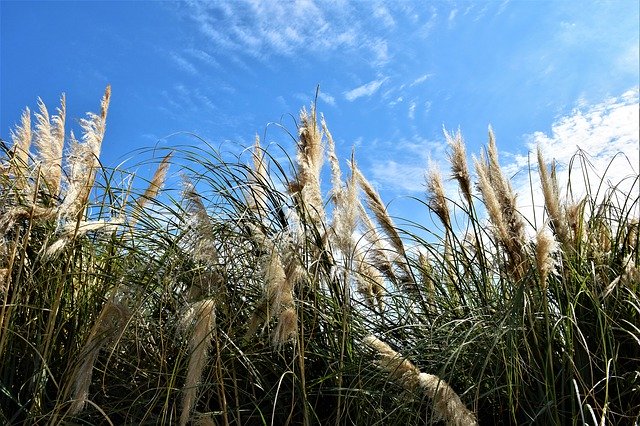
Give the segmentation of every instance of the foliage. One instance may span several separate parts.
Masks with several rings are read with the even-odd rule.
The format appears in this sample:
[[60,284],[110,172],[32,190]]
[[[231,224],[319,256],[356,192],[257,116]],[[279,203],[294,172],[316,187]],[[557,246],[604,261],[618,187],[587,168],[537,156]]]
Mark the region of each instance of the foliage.
[[[256,140],[249,165],[243,155],[230,159],[203,141],[168,151],[144,191],[135,189],[133,175],[122,169],[108,169],[98,162],[111,91],[108,87],[99,113],[82,120],[83,137],[65,136],[65,102],[52,118],[40,101],[35,132],[27,109],[9,147],[4,143],[0,181],[0,419],[1,423],[146,424],[435,424],[552,424],[632,424],[640,419],[640,250],[638,242],[638,175],[632,177],[632,192],[622,193],[618,186],[604,186],[576,202],[562,200],[554,171],[549,172],[541,152],[538,157],[547,221],[531,224],[517,208],[512,187],[501,171],[492,131],[486,152],[476,159],[477,191],[471,179],[461,134],[447,134],[453,176],[460,186],[460,199],[446,197],[439,172],[431,170],[427,177],[425,205],[443,225],[395,225],[379,195],[351,159],[345,179],[325,120],[303,110],[298,127],[296,159],[278,160]],[[170,166],[182,177],[181,190],[162,188]],[[331,191],[323,194],[320,178],[325,156],[331,168]]]

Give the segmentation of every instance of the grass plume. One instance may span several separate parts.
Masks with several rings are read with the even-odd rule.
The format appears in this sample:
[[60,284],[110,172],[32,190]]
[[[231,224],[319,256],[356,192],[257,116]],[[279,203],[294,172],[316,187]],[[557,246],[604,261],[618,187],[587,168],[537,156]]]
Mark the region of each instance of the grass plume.
[[[491,129],[487,149],[474,160],[478,186],[472,184],[462,132],[443,134],[449,146],[452,178],[456,180],[463,203],[454,202],[438,172],[427,175],[427,194],[417,207],[429,206],[444,226],[391,217],[383,199],[351,157],[343,175],[338,143],[315,108],[302,112],[297,134],[284,131],[298,143],[290,158],[281,154],[277,140],[263,148],[259,139],[240,153],[218,150],[201,137],[157,155],[157,148],[147,152],[159,166],[145,187],[123,167],[111,168],[99,162],[111,92],[107,87],[98,112],[81,120],[78,140],[65,117],[65,103],[52,118],[41,102],[33,124],[28,109],[12,133],[13,147],[0,144],[0,410],[1,424],[348,424],[363,425],[410,424],[635,424],[640,418],[637,384],[640,262],[638,227],[640,203],[637,172],[619,184],[600,176],[599,190],[571,203],[560,198],[558,177],[538,154],[538,169],[548,220],[533,224],[532,236],[524,232],[525,211],[518,208],[512,184],[499,164],[498,149]],[[578,152],[570,181],[581,175],[587,184],[595,172]],[[330,165],[331,188],[320,186],[324,155]],[[379,368],[371,368],[372,348]]]

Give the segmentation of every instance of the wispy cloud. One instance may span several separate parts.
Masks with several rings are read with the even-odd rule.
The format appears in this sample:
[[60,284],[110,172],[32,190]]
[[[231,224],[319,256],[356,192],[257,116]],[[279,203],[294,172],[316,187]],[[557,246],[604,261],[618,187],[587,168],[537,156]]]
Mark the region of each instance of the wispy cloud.
[[333,106],[337,105],[334,97],[326,93],[322,92],[321,91],[318,95],[319,98],[327,104]]
[[448,18],[448,22],[449,28],[452,28],[455,23],[455,19],[457,15],[458,11],[457,9],[454,9],[450,11]]
[[201,49],[193,48],[188,48],[185,52],[194,58],[195,58],[208,65],[216,68],[220,68],[220,65],[212,55]]
[[[309,105],[313,104],[315,100],[315,96],[316,92],[298,92],[293,94],[293,98],[299,101],[304,105]],[[317,94],[319,102],[324,105],[336,106],[336,101],[335,97],[330,94],[320,90]],[[288,103],[284,101],[284,97],[280,96],[279,97],[281,100],[278,101],[284,106],[288,106]]]
[[615,63],[617,66],[617,70],[624,73],[633,73],[638,76],[638,72],[640,60],[640,45],[638,44],[638,40],[630,41],[629,46],[620,53]]
[[345,98],[349,101],[353,101],[361,97],[366,96],[370,96],[374,94],[381,86],[386,80],[386,78],[381,78],[383,79],[374,80],[366,84],[360,86],[348,91],[344,92]]
[[377,38],[370,43],[370,48],[374,56],[374,64],[378,65],[383,65],[390,60],[389,48],[388,43],[385,39]]
[[350,7],[320,8],[312,0],[305,0],[294,2],[243,0],[245,1],[223,2],[193,1],[188,3],[189,15],[196,23],[201,33],[209,39],[217,50],[232,51],[239,51],[254,57],[267,57],[273,54],[290,56],[302,51],[331,51],[344,46],[353,46],[362,39],[358,34],[358,27],[345,23]]
[[[419,136],[415,136],[409,139],[404,138],[395,140],[381,141],[374,142],[368,151],[361,151],[361,157],[365,157],[364,161],[370,164],[369,169],[372,179],[381,190],[389,190],[401,195],[413,194],[424,191],[424,176],[430,162],[445,163],[445,144],[437,140],[430,140]],[[384,158],[380,157],[379,152],[385,152]]]
[[188,72],[189,74],[196,75],[198,72],[197,68],[189,61],[182,56],[174,52],[173,51],[170,55],[171,60],[182,70]]
[[397,98],[393,99],[393,100],[388,102],[388,106],[391,107],[393,107],[398,104],[403,102],[404,100],[403,96],[398,96]]
[[373,180],[381,190],[392,190],[397,193],[404,194],[424,191],[425,187],[424,174],[425,176],[426,165],[401,163],[392,160],[382,162],[374,163],[371,169]]
[[374,6],[374,16],[380,20],[386,27],[395,27],[396,23],[393,17],[387,8],[382,4],[378,4]]
[[378,71],[380,67],[388,65],[396,55],[409,49],[410,39],[424,37],[433,30],[437,22],[437,8],[433,6],[429,8],[415,7],[403,2],[350,2],[341,0],[325,1],[306,0],[290,1],[268,0],[237,0],[230,2],[215,2],[199,0],[190,0],[185,9],[187,17],[207,40],[207,49],[217,60],[221,56],[237,55],[265,61],[274,56],[287,57],[305,57],[311,53],[319,58],[330,59],[334,53],[339,52],[342,58],[359,58]]
[[417,78],[411,83],[410,82],[410,87],[414,87],[415,86],[423,83],[433,76],[433,74],[425,74]]
[[410,103],[408,112],[408,116],[410,120],[413,120],[415,118],[416,102],[414,101]]
[[429,17],[427,21],[419,28],[418,33],[422,38],[428,38],[435,29],[437,23],[438,17],[438,13],[436,8],[432,5],[429,12]]

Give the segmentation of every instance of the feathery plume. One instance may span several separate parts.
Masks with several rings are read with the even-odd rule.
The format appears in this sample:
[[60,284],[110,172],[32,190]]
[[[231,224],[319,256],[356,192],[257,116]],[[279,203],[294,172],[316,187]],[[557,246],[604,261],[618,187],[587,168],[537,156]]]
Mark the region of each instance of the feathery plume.
[[188,221],[193,233],[193,256],[195,260],[210,264],[217,263],[219,256],[215,246],[213,226],[211,222],[201,198],[190,179],[186,175],[182,175],[183,183],[182,195],[186,203],[185,209],[189,217]]
[[159,193],[166,179],[166,177],[169,167],[171,158],[174,153],[170,152],[162,160],[158,166],[147,188],[143,194],[136,199],[129,224],[132,229],[135,226],[143,209],[149,200],[154,199]]
[[6,292],[8,288],[9,276],[9,269],[7,268],[0,268],[0,294],[3,294],[2,295]]
[[489,176],[492,185],[495,189],[495,193],[502,212],[502,216],[510,237],[506,242],[507,252],[510,258],[510,268],[515,274],[517,279],[523,275],[522,264],[525,256],[522,251],[525,241],[525,225],[521,215],[519,214],[516,202],[516,195],[513,190],[509,180],[505,177],[499,164],[497,147],[495,141],[495,136],[491,127],[489,127],[489,142],[488,146]]
[[283,308],[293,303],[292,289],[287,280],[285,270],[278,252],[274,249],[268,256],[264,264],[264,272],[265,288],[268,299],[272,301],[273,312],[277,315]]
[[508,181],[503,176],[499,163],[497,146],[495,140],[495,135],[491,126],[490,125],[488,130],[489,138],[487,149],[488,165],[488,169],[490,173],[489,177],[490,177],[492,183],[497,186],[497,194],[505,194],[509,192],[506,187],[508,185]]
[[332,177],[332,197],[335,204],[337,205],[343,192],[341,170],[335,148],[335,144],[332,136],[327,127],[324,117],[322,117],[321,120],[322,129],[327,139],[327,154],[331,169]]
[[139,209],[142,209],[148,201],[154,198],[158,195],[163,184],[164,184],[169,167],[171,158],[173,154],[172,151],[163,158],[155,172],[147,188],[141,197],[140,197],[135,201]]
[[203,295],[210,295],[215,293],[219,296],[224,295],[223,276],[214,268],[220,263],[219,253],[216,247],[215,230],[200,196],[196,190],[193,184],[187,176],[182,175],[182,196],[186,205],[187,219],[189,242],[193,259],[208,268],[203,275],[189,287],[187,298],[191,301],[196,300]]
[[583,232],[585,224],[583,219],[584,209],[586,202],[586,198],[579,202],[567,204],[565,207],[566,222],[570,233],[569,238],[571,238],[576,246],[577,246],[584,236]]
[[294,306],[289,306],[278,315],[278,321],[272,337],[272,346],[279,347],[297,335],[297,318],[298,318],[296,310]]
[[423,287],[425,290],[427,298],[427,305],[431,313],[435,313],[436,307],[436,301],[435,286],[433,280],[433,269],[427,257],[423,253],[419,253],[418,260],[420,268],[420,274]]
[[96,170],[99,165],[99,159],[101,147],[106,127],[106,120],[111,91],[108,85],[101,102],[101,115],[87,113],[88,118],[79,120],[84,132],[81,143],[77,141],[72,132],[70,138],[71,144],[70,153],[68,157],[69,161],[68,185],[65,197],[60,208],[60,216],[71,218],[77,217],[87,205],[90,193],[94,182]]
[[378,353],[380,359],[377,363],[380,368],[388,373],[391,378],[395,380],[407,390],[412,391],[420,389],[434,402],[434,412],[450,426],[469,426],[478,424],[475,415],[464,405],[459,397],[455,392],[445,381],[434,375],[423,373],[414,365],[384,342],[369,334],[363,342]]
[[554,264],[553,253],[558,250],[557,243],[552,235],[546,227],[537,232],[536,237],[536,264],[540,277],[540,285],[543,290],[547,288],[547,278],[554,268]]
[[249,323],[248,331],[245,335],[245,340],[249,339],[265,321],[277,316],[277,323],[271,337],[272,345],[278,347],[284,344],[297,334],[297,313],[295,309],[294,292],[296,283],[300,280],[304,272],[291,247],[285,250],[282,256],[275,243],[262,232],[257,225],[249,225],[255,241],[266,254],[262,256],[260,260],[264,282],[264,298],[256,308]]
[[182,411],[179,424],[184,426],[188,423],[191,411],[196,401],[198,385],[208,358],[208,351],[211,346],[211,334],[215,327],[215,303],[210,298],[193,303],[189,308],[183,318],[182,325],[192,327],[192,333],[189,342],[190,355],[187,370],[187,376],[183,390]]
[[68,412],[72,415],[76,415],[85,408],[92,377],[92,372],[100,350],[106,343],[116,341],[120,338],[125,329],[124,325],[127,321],[131,314],[128,309],[122,302],[114,300],[109,300],[104,305],[91,331],[79,358],[82,362],[71,374],[72,403]]
[[431,164],[430,169],[426,177],[428,205],[439,218],[445,227],[447,231],[451,228],[450,214],[445,195],[442,179],[440,172],[435,164]]
[[[332,232],[331,235],[337,246],[344,254],[350,254],[353,250],[353,241],[352,236],[356,229],[358,217],[358,190],[355,175],[352,171],[348,181],[343,188],[340,166],[335,151],[335,145],[332,137],[323,119],[323,128],[328,140],[328,157],[331,165],[332,175],[332,197],[334,205],[333,217],[331,227]],[[352,164],[353,162],[353,153],[352,155]]]
[[372,309],[376,306],[380,312],[383,308],[384,284],[383,278],[378,272],[364,257],[359,250],[355,252],[356,272],[356,291],[363,296],[367,305]]
[[[556,179],[549,175],[540,147],[537,150],[538,163],[542,189],[545,200],[545,205],[551,221],[552,228],[561,244],[566,248],[569,244],[569,229],[566,220],[566,216],[562,214],[559,192]],[[551,174],[554,174],[553,169]]]
[[0,216],[0,235],[5,233],[6,231],[14,226],[17,220],[22,219],[27,219],[44,221],[52,219],[56,216],[57,209],[53,207],[43,207],[34,203],[29,200],[23,204],[25,205],[10,208]]
[[29,108],[26,108],[21,117],[21,124],[16,126],[15,130],[11,130],[11,136],[13,144],[11,158],[9,164],[9,174],[13,175],[18,189],[23,190],[27,188],[27,178],[29,174],[29,152],[32,141],[31,120],[31,114]]
[[484,155],[481,155],[480,159],[474,158],[474,164],[479,180],[478,185],[481,193],[491,221],[496,229],[498,238],[502,241],[507,241],[509,238],[508,230],[500,206],[496,192],[491,182],[489,168],[485,160]]
[[323,154],[322,147],[322,135],[317,125],[315,106],[312,107],[310,116],[304,108],[301,112],[300,118],[301,122],[299,130],[299,139],[297,147],[298,174],[296,184],[289,190],[292,192],[299,192],[302,200],[305,214],[314,224],[318,225],[323,222],[325,215],[324,208],[320,186],[320,172],[322,165]]
[[283,264],[283,259],[275,247],[272,247],[267,266],[267,270],[265,274],[265,280],[267,291],[267,296],[270,301],[272,315],[277,316],[277,324],[275,329],[272,334],[272,342],[273,346],[279,347],[296,335],[297,331],[297,314],[294,302],[294,287],[296,283],[300,278],[302,274],[299,264],[293,253],[288,252],[284,259],[286,267]]
[[511,233],[513,233],[515,238],[523,242],[524,240],[524,224],[521,217],[517,215],[516,196],[512,188],[509,180],[505,177],[499,164],[498,153],[493,130],[489,126],[488,163],[489,178],[492,184],[496,189],[496,193],[500,205],[503,211],[503,215],[506,222]]
[[478,425],[475,414],[466,407],[457,394],[446,382],[435,375],[424,373],[419,373],[418,378],[419,386],[424,390],[425,394],[433,400],[435,405],[434,410],[438,417],[444,420],[447,425],[454,426],[469,426]]
[[406,253],[404,245],[386,208],[379,194],[364,176],[356,165],[352,163],[352,170],[356,177],[358,183],[364,192],[367,198],[367,204],[381,226],[390,240],[392,246],[397,252],[400,257],[405,257]]
[[460,129],[454,135],[444,130],[445,137],[451,149],[449,156],[452,172],[452,177],[457,181],[468,206],[471,207],[472,203],[472,187],[471,180],[467,163],[466,151],[464,141]]
[[63,225],[60,238],[47,247],[44,256],[47,259],[52,259],[60,255],[66,246],[75,239],[85,236],[88,233],[94,231],[99,231],[107,233],[116,231],[124,222],[122,218],[115,218],[108,221],[104,220],[68,222]]
[[[474,158],[474,162],[479,180],[479,188],[481,193],[491,221],[494,226],[498,240],[505,250],[507,257],[507,269],[516,282],[524,276],[523,262],[525,258],[523,251],[525,237],[524,232],[524,223],[517,210],[515,195],[499,167],[497,160],[497,151],[494,143],[490,143],[488,162],[482,154],[480,159]],[[489,141],[493,141],[491,131]]]
[[267,201],[267,191],[266,186],[270,181],[265,158],[265,152],[261,146],[259,137],[256,133],[254,146],[252,154],[254,166],[252,174],[250,178],[251,181],[249,185],[250,191],[247,195],[248,199],[247,202],[249,209],[260,215],[266,216],[268,212]]
[[39,113],[35,113],[37,122],[35,144],[38,150],[38,158],[41,163],[40,170],[44,180],[45,185],[50,195],[55,196],[59,193],[62,171],[62,153],[64,144],[65,130],[66,101],[64,94],[60,98],[61,106],[57,110],[58,114],[50,118],[45,105],[41,99],[38,99]]
[[373,265],[380,271],[387,276],[387,278],[393,282],[398,282],[398,278],[393,269],[391,262],[387,256],[388,248],[384,245],[383,241],[371,219],[360,202],[358,202],[358,209],[360,218],[364,228],[364,237],[371,247],[367,250],[371,253]]

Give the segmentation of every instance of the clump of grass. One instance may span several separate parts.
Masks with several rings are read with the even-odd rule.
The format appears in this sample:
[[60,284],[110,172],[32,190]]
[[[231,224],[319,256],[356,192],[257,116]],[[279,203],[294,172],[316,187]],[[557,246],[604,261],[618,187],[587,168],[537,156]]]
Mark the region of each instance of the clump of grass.
[[[428,174],[425,205],[441,223],[399,227],[381,197],[350,156],[346,177],[333,138],[323,117],[319,124],[315,106],[301,113],[294,154],[283,156],[278,145],[257,142],[241,154],[223,152],[198,139],[203,148],[177,144],[153,162],[159,166],[142,190],[127,171],[102,167],[98,160],[105,133],[110,92],[107,88],[98,113],[81,121],[82,137],[65,136],[65,99],[53,118],[40,101],[34,132],[28,109],[12,134],[13,146],[3,151],[0,179],[0,325],[0,421],[10,424],[24,423],[333,424],[515,424],[632,423],[640,418],[640,399],[637,392],[640,345],[637,326],[640,319],[637,173],[630,177],[632,192],[604,184],[577,202],[561,200],[561,184],[537,152],[546,216],[530,234],[513,188],[501,168],[492,130],[486,150],[469,170],[462,133],[444,133],[450,148],[451,176],[458,184],[462,203],[448,197],[442,175],[434,170]],[[324,194],[321,179],[325,154],[331,171],[331,189]],[[588,180],[588,162],[575,159]],[[378,355],[377,368],[371,367],[371,348]]]

